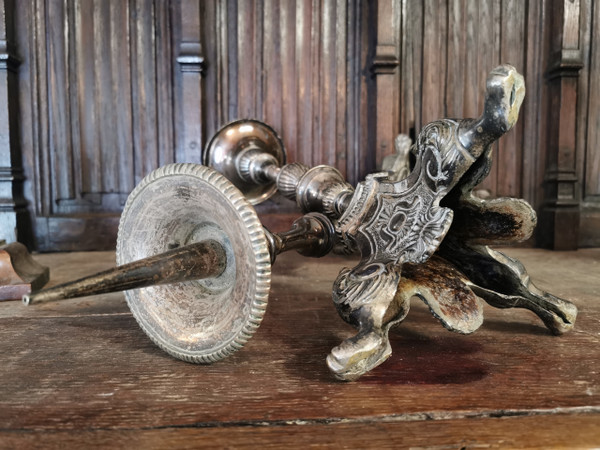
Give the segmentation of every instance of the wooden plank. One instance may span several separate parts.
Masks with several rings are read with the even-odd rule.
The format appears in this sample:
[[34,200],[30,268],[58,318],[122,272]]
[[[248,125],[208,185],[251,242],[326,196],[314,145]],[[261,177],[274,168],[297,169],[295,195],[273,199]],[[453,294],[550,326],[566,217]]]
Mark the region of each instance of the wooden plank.
[[289,0],[284,2],[279,2],[281,6],[280,17],[281,22],[280,27],[281,69],[282,125],[281,133],[285,144],[289,162],[294,162],[298,161],[306,163],[299,158],[298,125],[298,116],[297,116],[300,100],[297,94],[297,77],[298,71],[295,65],[297,60],[296,49],[296,35],[297,31],[296,14],[297,11],[296,4],[293,0]]
[[358,123],[360,130],[358,135],[360,138],[356,143],[355,152],[357,164],[357,177],[352,181],[355,183],[363,180],[366,175],[375,169],[375,163],[372,149],[375,141],[370,130],[372,123],[373,112],[371,108],[372,89],[373,83],[368,74],[363,74],[362,68],[366,66],[367,62],[371,56],[371,50],[367,42],[370,42],[372,30],[370,25],[374,11],[375,6],[373,2],[366,3],[357,0],[357,19],[359,26],[360,33],[357,38],[361,40],[360,49],[360,58],[357,62],[360,68],[359,72],[361,75],[357,88],[359,89],[358,102],[355,106],[360,112]]
[[[498,163],[497,196],[504,196],[521,197],[521,191],[523,124],[523,120],[519,120],[512,129],[498,141]],[[525,46],[523,45],[525,37],[524,32],[526,12],[526,3],[519,0],[502,0],[501,21],[502,30],[501,34],[500,55],[502,64],[511,64],[522,74],[524,69],[524,54]]]
[[410,7],[416,3],[405,0],[403,0],[401,14],[401,59],[400,64],[401,68],[400,73],[401,80],[400,91],[400,133],[409,134],[410,130],[414,123],[414,101],[415,95],[413,83],[413,61],[412,42],[411,37],[415,34],[413,30],[415,20]]
[[161,429],[123,430],[83,430],[54,432],[34,431],[0,431],[0,444],[7,448],[31,448],[57,449],[80,446],[84,441],[87,448],[139,448],[151,449],[168,448],[259,448],[268,449],[316,447],[329,449],[350,448],[376,448],[380,449],[419,448],[595,448],[600,441],[598,425],[600,418],[599,414],[565,415],[560,414],[525,417],[480,418],[433,420],[424,419],[389,421],[385,419],[344,423],[303,423],[299,421],[274,424],[234,424],[222,426],[182,428],[168,427]]
[[265,0],[263,9],[264,13],[264,33],[262,52],[264,69],[263,78],[264,91],[265,99],[261,116],[281,135],[283,128],[283,106],[282,86],[283,82],[282,77],[282,42],[278,37],[281,31],[281,23],[280,14],[282,9],[279,1],[273,0]]
[[130,2],[112,2],[111,7],[111,29],[113,34],[111,42],[112,46],[110,51],[113,75],[112,96],[112,103],[115,109],[112,113],[116,118],[113,123],[114,129],[104,131],[114,134],[114,145],[113,152],[117,153],[118,190],[122,195],[123,201],[134,188],[133,143],[132,96],[132,83],[130,67],[131,56],[129,10]]
[[591,81],[590,74],[592,55],[591,41],[593,32],[592,26],[593,8],[591,2],[583,0],[580,5],[582,7],[580,12],[581,16],[579,21],[580,27],[580,33],[581,53],[583,62],[583,66],[579,73],[577,89],[578,94],[576,128],[576,154],[584,156],[577,158],[577,176],[581,182],[581,197],[585,200],[586,158],[588,127],[588,105],[590,100],[589,91]]
[[[537,210],[540,206],[536,196],[539,186],[543,183],[543,179],[539,178],[540,144],[540,137],[539,132],[541,119],[545,113],[541,107],[542,81],[545,69],[542,65],[543,40],[543,19],[544,10],[542,2],[528,1],[526,24],[526,58],[524,70],[526,94],[520,115],[524,131],[523,135],[522,178],[522,197],[527,201]],[[537,130],[530,132],[524,130]]]
[[[549,126],[552,113],[550,90],[550,84],[546,82],[541,84],[540,95],[540,118],[537,130],[539,141],[538,167],[536,173],[536,179],[542,181],[542,187],[548,161],[547,149],[550,144],[550,133],[553,127]],[[542,46],[540,58],[541,60],[541,69],[545,75],[551,63],[552,49],[552,43],[554,32],[552,28],[552,16],[553,8],[549,1],[543,7],[541,12],[542,30]],[[538,189],[536,193],[536,205],[543,205],[545,198],[545,194],[544,189]],[[537,210],[539,215],[541,208]],[[539,229],[535,234],[539,234]]]
[[140,105],[133,112],[134,162],[134,183],[138,184],[142,178],[158,166],[158,157],[156,124],[155,71],[155,49],[154,12],[153,3],[139,0],[132,0],[130,21],[132,33],[131,41],[132,51],[132,60],[131,65],[133,85],[133,105]]
[[336,38],[336,29],[335,24],[337,15],[334,1],[320,3],[320,43],[319,47],[320,71],[318,92],[320,96],[318,117],[314,118],[318,137],[315,143],[314,158],[316,164],[322,164],[335,165],[335,152],[336,117],[336,56],[335,52]]
[[424,3],[404,0],[402,4],[401,69],[400,118],[400,132],[415,137],[423,125],[421,121],[422,116],[421,112],[423,104],[422,92],[422,78],[421,73],[423,57],[422,47],[424,30],[423,15]]
[[591,12],[593,13],[591,34],[591,52],[589,56],[589,65],[584,64],[584,69],[589,66],[589,90],[586,96],[580,96],[580,98],[587,98],[587,110],[585,113],[585,120],[580,114],[579,119],[584,119],[587,123],[587,132],[585,162],[584,196],[600,196],[600,151],[597,150],[600,148],[600,82],[598,74],[600,73],[600,34],[600,6],[596,3],[592,4]]
[[[176,161],[175,146],[173,140],[174,133],[173,88],[174,83],[173,76],[173,68],[175,61],[173,56],[172,37],[174,33],[171,27],[172,20],[171,11],[175,8],[167,1],[159,0],[154,2],[155,13],[154,18],[154,25],[156,35],[155,48],[156,67],[155,71],[156,83],[156,117],[158,160],[158,166],[162,166]],[[189,156],[185,162],[196,163],[201,163],[201,151],[203,139],[202,130],[203,123],[202,116],[202,97],[201,72],[196,72],[190,87],[184,90],[184,95],[195,102],[190,112],[191,118],[185,118],[188,124],[196,123],[200,130],[196,134],[196,140],[191,142]],[[201,50],[199,23],[199,6],[193,10],[190,21],[197,30],[194,35]]]
[[254,77],[255,81],[254,92],[254,103],[255,101],[254,117],[264,117],[264,109],[263,105],[265,97],[265,89],[264,66],[265,56],[263,50],[263,42],[265,37],[264,30],[264,0],[255,0],[254,15],[249,18],[254,24],[252,40],[253,46],[253,52],[255,56],[254,67]]
[[444,94],[446,89],[445,80],[447,52],[447,4],[443,2],[438,2],[431,0],[424,1],[423,21],[424,27],[422,49],[423,54],[422,83],[422,112],[421,122],[422,126],[446,116]]
[[[346,258],[326,257],[317,262],[294,254],[282,254],[274,267],[269,309],[260,330],[245,348],[229,358],[210,366],[193,365],[170,358],[149,341],[129,314],[103,314],[98,311],[76,314],[82,303],[65,302],[63,308],[72,305],[71,313],[57,308],[38,317],[32,314],[4,314],[0,319],[0,351],[5,355],[0,372],[0,419],[4,432],[28,432],[32,430],[59,432],[111,429],[129,430],[177,427],[215,426],[219,423],[251,424],[306,421],[316,424],[350,418],[351,423],[399,418],[476,418],[599,411],[600,393],[597,381],[600,365],[597,329],[599,277],[595,277],[600,259],[600,249],[561,253],[515,248],[508,253],[521,259],[539,286],[574,300],[581,312],[575,331],[560,337],[551,336],[530,313],[519,310],[484,309],[487,320],[478,332],[470,336],[450,335],[418,301],[406,320],[391,336],[394,353],[388,361],[355,383],[335,382],[323,361],[330,349],[352,333],[331,307],[330,286],[340,268],[350,263]],[[98,297],[99,303],[116,300]]]
[[360,36],[362,36],[361,17],[361,6],[358,1],[350,1],[347,5],[346,29],[356,31],[353,33],[348,33],[347,37],[346,56],[347,66],[346,73],[347,77],[346,92],[347,105],[346,138],[347,145],[345,155],[346,159],[345,170],[346,177],[350,182],[354,182],[358,177],[360,163],[359,162],[358,153],[362,147],[360,122],[361,120],[361,110],[360,106],[362,76],[360,78],[362,48]]
[[96,75],[93,100],[97,119],[95,125],[95,143],[94,154],[96,155],[97,169],[89,174],[92,179],[96,179],[96,188],[90,192],[113,192],[118,189],[118,171],[117,154],[114,143],[115,117],[114,111],[121,111],[112,104],[112,84],[113,72],[111,54],[111,43],[112,39],[110,23],[110,3],[102,0],[96,0],[93,5],[94,17],[94,27],[93,46],[89,55],[95,75]]
[[[480,3],[479,7],[478,22],[481,30],[493,30],[490,32],[480,33],[479,45],[480,51],[478,57],[478,91],[480,94],[478,100],[478,108],[479,114],[483,112],[485,96],[485,85],[488,73],[501,62],[499,57],[500,49],[500,2],[493,0],[485,0]],[[488,177],[484,179],[479,188],[488,190],[493,197],[497,196],[498,163],[497,159],[498,155],[498,143],[493,143],[492,157],[494,161],[492,168]]]
[[445,71],[446,80],[445,82],[444,117],[453,117],[460,118],[464,117],[463,111],[464,109],[463,103],[466,92],[472,86],[465,86],[465,77],[466,73],[465,68],[467,49],[465,45],[466,41],[466,26],[467,18],[465,15],[466,0],[457,0],[448,3],[447,60]]
[[349,106],[347,96],[347,86],[352,83],[353,78],[360,78],[358,74],[352,74],[348,77],[347,61],[346,54],[348,46],[348,33],[355,30],[347,28],[348,14],[348,2],[345,0],[337,0],[335,11],[335,30],[333,31],[332,42],[333,51],[332,55],[333,63],[333,69],[335,73],[333,81],[335,92],[330,101],[330,105],[334,119],[331,139],[334,143],[329,151],[328,164],[332,165],[338,168],[344,177],[347,177],[346,155],[348,152],[348,144],[346,136],[346,129],[350,126],[350,114],[348,114]]
[[312,101],[313,79],[312,75],[315,70],[311,47],[313,31],[312,23],[313,21],[312,17],[313,9],[305,2],[298,2],[296,5],[296,35],[295,64],[297,72],[297,87],[296,94],[298,98],[298,108],[296,119],[298,123],[297,132],[297,160],[309,166],[314,165],[312,154],[313,130],[312,122],[313,118]]
[[[222,44],[221,37],[222,32],[219,20],[219,16],[224,8],[223,2],[200,2],[199,9],[199,16],[195,18],[196,26],[199,30],[199,40],[205,63],[201,75],[201,86],[205,91],[200,93],[202,101],[199,106],[203,120],[203,140],[200,144],[199,152],[202,152],[209,140],[214,134],[220,125],[225,123],[222,115],[224,108],[221,99],[221,85],[224,81],[221,77],[223,60],[217,57],[217,53]],[[173,31],[176,47],[179,26],[176,22],[184,20],[180,13],[178,18],[173,15],[172,33]],[[175,93],[175,104],[181,100],[180,93]],[[179,78],[176,74],[174,80],[176,86],[180,83]],[[175,140],[179,139],[180,131],[175,131]],[[175,124],[176,130],[179,125],[179,120],[175,117]],[[208,70],[208,61],[213,62]],[[205,44],[210,41],[212,45]]]
[[320,164],[320,124],[321,120],[320,113],[320,104],[322,100],[322,96],[320,91],[321,81],[321,70],[322,60],[320,54],[322,35],[321,24],[322,20],[321,13],[321,6],[322,2],[319,0],[312,0],[311,11],[310,34],[306,36],[307,42],[307,46],[310,50],[310,93],[307,93],[305,101],[310,102],[310,109],[311,113],[307,127],[311,127],[311,133],[312,139],[310,144],[306,146],[305,150],[310,153],[310,161],[309,166]]
[[226,44],[226,48],[222,48],[225,59],[223,63],[225,66],[225,73],[227,76],[227,84],[222,87],[227,89],[226,96],[227,102],[223,104],[227,105],[225,123],[240,117],[239,109],[238,86],[238,55],[237,51],[238,41],[238,26],[229,26],[237,23],[238,6],[237,1],[228,0],[221,16],[226,20],[223,22],[231,25],[221,27],[223,32],[227,34],[227,38],[222,38],[220,41]]
[[485,79],[481,80],[479,77],[479,56],[481,52],[480,43],[483,38],[481,36],[486,34],[479,24],[479,17],[480,1],[474,0],[467,0],[464,11],[465,19],[465,52],[464,56],[465,60],[464,69],[464,93],[462,117],[469,118],[477,118],[481,113],[483,109],[479,107],[479,100],[483,93],[485,88]]
[[238,118],[252,118],[257,117],[256,100],[256,91],[260,80],[256,78],[256,64],[260,64],[262,61],[260,54],[255,53],[255,28],[257,25],[254,19],[256,6],[258,1],[251,0],[249,1],[239,1],[237,15],[237,48],[238,74],[237,79],[238,89],[237,93],[238,113]]
[[69,87],[68,66],[68,34],[64,32],[68,20],[63,1],[49,1],[47,7],[47,21],[51,23],[48,29],[49,34],[46,38],[46,50],[48,55],[47,80],[49,111],[49,128],[48,155],[52,172],[60,175],[54,178],[51,188],[54,202],[60,199],[72,199],[75,195],[71,167],[72,162],[71,155],[70,128]]
[[67,7],[70,12],[67,26],[72,37],[69,41],[68,57],[69,71],[69,89],[70,91],[69,106],[72,113],[70,123],[71,142],[72,146],[73,167],[79,170],[72,170],[72,174],[75,192],[79,193],[83,191],[83,164],[82,143],[82,125],[80,121],[81,109],[80,92],[80,76],[82,72],[80,63],[81,53],[82,16],[81,9],[81,3],[77,0],[68,0]]

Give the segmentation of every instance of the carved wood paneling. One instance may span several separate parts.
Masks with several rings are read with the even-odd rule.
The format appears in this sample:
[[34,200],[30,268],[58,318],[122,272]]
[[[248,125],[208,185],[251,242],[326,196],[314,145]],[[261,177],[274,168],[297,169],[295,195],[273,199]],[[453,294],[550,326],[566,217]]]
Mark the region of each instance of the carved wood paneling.
[[577,122],[577,135],[578,177],[581,181],[582,210],[580,228],[580,246],[600,246],[600,5],[592,0],[581,1],[581,19],[580,36],[582,48],[583,64],[578,85]]
[[[549,140],[547,111],[553,107],[545,76],[548,70],[551,32],[562,24],[549,24],[552,1],[501,0],[33,0],[9,9],[15,20],[16,54],[22,61],[19,71],[18,125],[26,180],[24,184],[38,249],[73,249],[112,248],[118,216],[128,193],[151,169],[173,161],[201,162],[202,147],[218,128],[230,120],[245,117],[263,119],[279,131],[287,148],[289,161],[335,165],[355,184],[391,152],[393,139],[398,132],[414,135],[428,122],[443,117],[468,117],[480,114],[487,71],[501,63],[511,63],[525,75],[527,94],[517,126],[496,145],[494,170],[481,186],[494,196],[507,195],[526,198],[539,210],[543,202]],[[579,34],[584,64],[577,86],[576,171],[582,194],[582,244],[600,243],[600,157],[597,149],[600,142],[600,86],[597,75],[600,68],[600,8],[590,0],[573,0],[581,10]],[[18,161],[0,179],[13,180]],[[279,212],[280,205],[264,208]],[[578,29],[567,28],[572,38]]]
[[579,239],[580,211],[580,184],[576,170],[576,115],[578,78],[583,62],[579,36],[580,4],[579,0],[554,0],[549,3],[548,19],[545,32],[549,47],[546,70],[547,89],[545,93],[548,97],[546,113],[547,117],[544,129],[546,158],[544,184],[544,200],[540,213],[540,221],[543,225],[538,232],[538,241],[542,246],[561,250],[572,250],[577,248]]
[[21,73],[22,141],[26,154],[27,193],[32,205],[36,244],[39,249],[112,248],[119,213],[129,192],[150,170],[173,161],[201,162],[201,150],[210,136],[227,121],[243,117],[261,118],[274,126],[284,138],[290,160],[335,165],[355,183],[375,167],[375,153],[369,151],[375,124],[366,110],[371,74],[367,67],[373,19],[371,5],[361,0],[301,1],[253,0],[249,1],[145,0],[112,1],[96,0],[34,0],[18,11],[19,51],[27,62]]
[[[494,169],[482,186],[494,195],[526,196],[532,202],[536,181],[523,165],[525,136],[524,127],[528,114],[537,114],[536,106],[539,98],[535,88],[530,89],[540,79],[528,77],[528,72],[535,70],[528,64],[527,55],[528,44],[537,37],[529,25],[531,16],[538,13],[536,4],[529,8],[529,2],[506,0],[428,0],[424,1],[402,0],[402,44],[400,88],[400,132],[413,135],[429,122],[444,117],[477,117],[482,110],[486,77],[489,71],[501,63],[513,64],[526,77],[528,90],[526,99],[518,125],[497,144]],[[528,177],[523,176],[526,170]],[[536,156],[528,154],[528,158]]]
[[[32,204],[38,248],[68,248],[88,245],[76,237],[88,226],[84,222],[101,219],[96,214],[119,214],[130,190],[152,169],[175,160],[172,43],[171,2],[144,0],[115,1],[95,0],[36,0],[23,3],[16,15],[19,32],[19,53],[25,62],[21,72],[22,145],[27,151],[25,166],[28,182],[28,196]],[[113,247],[114,243],[114,224],[106,231],[106,243],[92,237],[91,248]],[[78,221],[80,229],[74,229],[71,224]]]
[[25,237],[29,224],[27,216],[27,203],[23,195],[23,170],[21,164],[21,149],[19,143],[18,119],[19,113],[18,102],[18,69],[20,62],[15,49],[15,29],[13,20],[15,4],[14,0],[0,0],[0,239],[9,243]]
[[366,17],[369,13],[369,4],[356,0],[307,1],[249,0],[232,1],[225,2],[202,2],[201,26],[207,46],[206,95],[206,131],[209,136],[226,122],[238,118],[250,117],[265,120],[279,132],[285,144],[289,161],[300,161],[308,165],[327,164],[336,166],[354,182],[374,166],[374,156],[367,151],[367,131],[366,92],[370,74],[365,70],[368,41],[365,37],[369,31]]

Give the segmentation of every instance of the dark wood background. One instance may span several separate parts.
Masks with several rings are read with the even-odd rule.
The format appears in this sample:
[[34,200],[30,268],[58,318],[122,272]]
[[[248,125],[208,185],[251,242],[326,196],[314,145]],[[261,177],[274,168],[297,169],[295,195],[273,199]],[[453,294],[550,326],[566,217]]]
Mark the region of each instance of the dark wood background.
[[[267,121],[282,135],[290,161],[335,165],[353,184],[361,180],[393,149],[393,139],[399,132],[415,135],[427,122],[443,117],[471,117],[480,114],[486,74],[499,63],[510,63],[526,76],[527,94],[517,126],[496,147],[494,170],[483,186],[494,196],[522,196],[535,206],[540,216],[539,244],[555,248],[600,245],[600,7],[591,0],[376,0],[204,0],[34,0],[27,2],[0,0],[5,20],[1,27],[0,112],[11,119],[4,126],[0,178],[2,201],[0,228],[10,241],[16,227],[17,237],[40,251],[113,248],[119,213],[132,187],[154,168],[173,161],[200,162],[203,145],[220,126],[235,118],[251,117]],[[264,211],[294,209],[284,203]]]

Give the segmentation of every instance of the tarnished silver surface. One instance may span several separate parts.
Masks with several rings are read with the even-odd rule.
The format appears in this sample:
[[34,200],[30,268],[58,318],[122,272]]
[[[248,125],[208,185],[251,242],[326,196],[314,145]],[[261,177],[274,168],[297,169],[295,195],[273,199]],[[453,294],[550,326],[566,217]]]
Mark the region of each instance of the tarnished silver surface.
[[325,215],[318,213],[309,213],[296,220],[289,231],[281,233],[272,233],[265,229],[265,232],[269,246],[269,251],[271,255],[271,261],[274,262],[277,255],[286,251],[292,250],[296,250],[304,256],[311,257],[321,257],[326,255],[332,250],[335,239],[335,230],[333,224]]
[[[425,300],[445,325],[452,327],[452,317],[441,314],[444,295],[452,291],[450,287],[434,293],[430,279],[420,285],[392,284],[387,280],[396,279],[399,283],[403,263],[425,264],[438,248],[450,229],[453,218],[453,209],[443,206],[442,201],[493,142],[512,127],[516,121],[524,92],[522,77],[510,66],[502,66],[491,72],[487,82],[485,107],[482,116],[477,120],[467,119],[459,121],[447,119],[430,123],[420,132],[412,151],[416,158],[415,168],[408,177],[400,181],[393,181],[383,174],[369,176],[365,182],[359,184],[351,203],[339,222],[340,237],[355,244],[361,252],[361,261],[355,268],[341,272],[334,284],[334,301],[342,317],[359,328],[358,334],[333,349],[327,360],[329,367],[339,379],[351,380],[382,363],[390,354],[387,333],[390,327],[381,321],[390,308],[400,312],[388,319],[391,323],[400,321],[408,309],[408,300],[414,294]],[[386,290],[378,287],[382,285],[389,286]],[[399,287],[408,291],[398,293]],[[470,326],[461,329],[472,331]]]
[[[260,164],[252,180],[275,179],[281,192],[298,203],[303,211],[318,211],[326,214],[334,221],[336,241],[333,248],[340,252],[360,251],[361,261],[355,268],[342,270],[334,283],[333,300],[342,318],[358,328],[358,333],[333,349],[327,360],[330,369],[340,379],[353,380],[382,363],[391,353],[388,337],[389,328],[403,319],[408,312],[410,298],[415,295],[428,304],[432,313],[448,330],[471,334],[483,321],[481,298],[496,307],[523,307],[533,310],[553,332],[560,333],[570,328],[575,320],[576,309],[572,304],[535,289],[521,264],[484,245],[521,241],[529,237],[536,224],[535,212],[525,201],[517,199],[499,199],[483,200],[472,195],[473,189],[490,171],[492,144],[516,124],[525,91],[523,78],[513,67],[505,65],[492,70],[487,78],[484,111],[478,119],[446,120],[434,121],[423,128],[413,146],[405,135],[396,140],[397,154],[386,159],[383,172],[370,175],[353,190],[335,169],[327,166],[308,167],[298,164],[274,168],[274,163]],[[415,168],[409,172],[409,147],[415,158]]]
[[253,204],[259,203],[267,199],[277,190],[286,197],[295,201],[302,212],[320,212],[332,218],[340,217],[353,192],[353,188],[334,167],[322,165],[311,168],[299,163],[285,165],[285,148],[276,133],[270,126],[255,120],[239,120],[226,125],[218,131],[207,147],[204,156],[204,163],[223,174],[246,195]]
[[[488,75],[484,111],[478,119],[443,119],[424,126],[410,150],[415,159],[414,169],[406,176],[399,171],[371,174],[354,189],[333,166],[308,167],[297,163],[285,165],[285,151],[276,133],[267,125],[254,120],[236,121],[220,130],[207,148],[205,162],[223,173],[256,203],[268,197],[276,187],[308,214],[296,221],[289,232],[274,234],[262,229],[253,208],[227,179],[208,167],[189,164],[176,164],[163,167],[146,177],[130,196],[121,219],[117,251],[119,265],[182,247],[182,254],[193,255],[189,244],[203,242],[225,250],[227,266],[211,273],[206,267],[194,274],[192,280],[127,292],[127,301],[140,326],[161,348],[180,359],[196,362],[213,362],[240,348],[259,325],[266,305],[270,279],[270,263],[279,252],[294,249],[307,256],[321,256],[331,251],[361,253],[359,264],[342,270],[333,284],[333,301],[342,319],[358,328],[357,334],[336,346],[327,357],[327,364],[337,379],[354,380],[385,361],[392,353],[388,337],[389,328],[406,318],[413,295],[421,299],[448,330],[461,333],[473,333],[483,322],[482,300],[498,308],[521,307],[534,311],[555,335],[570,330],[578,312],[573,304],[535,288],[521,263],[489,248],[489,244],[518,242],[528,238],[536,225],[535,211],[523,200],[508,198],[486,200],[473,196],[473,189],[490,173],[492,144],[515,125],[524,94],[524,79],[510,66],[499,66]],[[396,143],[406,153],[406,138]],[[211,260],[224,260],[215,253]]]
[[[203,154],[203,163],[221,173],[237,187],[251,204],[259,204],[273,195],[277,189],[275,182],[268,179],[260,179],[259,169],[265,164],[274,164],[279,167],[285,164],[286,160],[285,149],[281,140],[272,128],[260,121],[248,119],[234,121],[226,125],[218,131],[208,144]],[[247,157],[252,154],[256,156],[254,163]]]
[[388,178],[392,181],[400,181],[407,177],[411,173],[410,160],[410,150],[412,142],[409,136],[404,134],[399,134],[394,141],[394,146],[395,152],[393,155],[389,155],[385,157],[382,163],[381,171],[388,173]]
[[225,357],[242,347],[259,326],[267,306],[271,269],[267,243],[260,223],[253,209],[238,190],[224,177],[210,168],[193,164],[175,164],[165,166],[149,174],[135,189],[129,197],[120,221],[117,246],[117,261],[120,265],[164,252],[169,249],[209,239],[218,242],[226,251],[227,267],[219,277],[144,288],[125,293],[128,305],[142,329],[160,348],[179,359],[199,363],[210,363]]

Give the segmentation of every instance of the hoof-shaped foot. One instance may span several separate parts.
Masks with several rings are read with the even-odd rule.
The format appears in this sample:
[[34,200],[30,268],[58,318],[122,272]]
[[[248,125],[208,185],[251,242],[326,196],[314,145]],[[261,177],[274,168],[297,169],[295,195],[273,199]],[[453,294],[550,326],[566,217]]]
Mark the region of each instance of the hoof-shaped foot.
[[336,378],[345,381],[354,381],[367,372],[376,367],[388,359],[392,352],[388,338],[373,332],[372,332],[364,335],[358,335],[343,342],[338,346],[332,349],[331,353],[327,356],[327,365]]
[[[551,296],[554,300],[554,306],[551,310],[550,308],[540,311],[535,311],[542,320],[548,329],[555,335],[560,335],[571,330],[574,326],[577,316],[578,311],[576,306],[570,302]],[[550,298],[550,293],[546,295]]]

